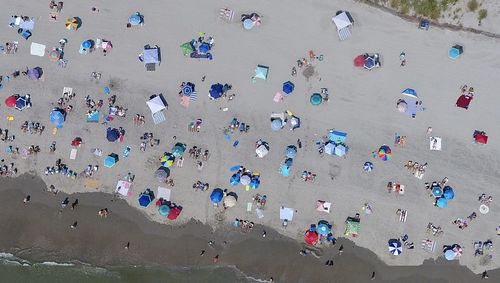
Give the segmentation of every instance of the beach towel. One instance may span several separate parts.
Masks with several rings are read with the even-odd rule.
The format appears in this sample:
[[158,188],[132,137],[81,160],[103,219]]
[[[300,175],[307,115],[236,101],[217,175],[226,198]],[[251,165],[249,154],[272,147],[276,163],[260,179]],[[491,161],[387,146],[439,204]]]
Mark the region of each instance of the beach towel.
[[46,47],[45,45],[33,42],[32,43],[30,49],[30,51],[31,55],[43,57],[45,55],[45,51]]
[[166,119],[162,111],[158,111],[160,112],[157,112],[153,114],[152,115],[153,121],[155,125],[157,125],[165,121],[166,121]]
[[436,243],[435,241],[429,239],[425,239],[421,241],[421,245],[422,249],[423,249],[427,252],[432,253],[435,251]]
[[120,179],[117,183],[116,188],[116,192],[120,194],[121,195],[126,197],[130,195],[129,192],[131,185],[131,183],[127,181],[121,180]]
[[331,203],[325,201],[319,200],[318,200],[316,204],[316,210],[322,212],[330,213],[331,207]]
[[167,201],[170,201],[171,191],[172,190],[162,187],[159,186],[157,189],[157,197],[158,199],[162,198]]
[[468,109],[469,107],[469,105],[473,98],[472,96],[462,95],[457,99],[456,104],[456,106],[461,108]]
[[197,93],[196,92],[192,92],[190,96],[189,97],[191,101],[196,101],[197,99]]
[[277,102],[282,102],[284,98],[284,95],[282,93],[278,92],[277,92],[274,97],[273,100],[273,101],[279,103]]
[[73,160],[75,160],[77,156],[77,149],[73,149],[75,148],[71,149],[70,155],[70,159]]
[[401,213],[399,215],[399,221],[402,222],[406,222],[407,216],[407,210],[401,210]]
[[186,96],[182,96],[180,100],[180,103],[183,107],[188,108],[190,104],[191,99],[189,98],[191,97]]
[[429,142],[430,150],[440,151],[441,149],[441,138],[437,137],[429,137]]
[[247,205],[247,212],[251,212],[252,210],[253,203],[252,202],[248,202]]
[[97,189],[99,188],[101,184],[99,180],[94,179],[86,178],[84,182],[84,187],[93,189]]
[[99,111],[95,111],[90,114],[87,114],[87,116],[86,121],[89,122],[95,122],[95,123],[99,122],[100,113]]
[[280,209],[280,219],[283,220],[291,221],[293,220],[294,210],[293,208],[290,208],[282,206]]

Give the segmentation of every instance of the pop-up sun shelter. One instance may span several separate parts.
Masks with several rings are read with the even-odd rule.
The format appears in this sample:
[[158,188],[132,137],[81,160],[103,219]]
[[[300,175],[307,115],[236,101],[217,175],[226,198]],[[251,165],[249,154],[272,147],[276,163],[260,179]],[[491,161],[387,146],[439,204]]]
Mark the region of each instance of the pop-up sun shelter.
[[145,45],[144,48],[143,53],[139,56],[139,60],[144,63],[145,66],[147,71],[155,71],[156,69],[156,64],[160,65],[161,61],[161,58],[160,49],[158,46],[150,47],[150,45]]
[[450,49],[448,53],[448,57],[451,59],[458,59],[464,51],[464,50],[463,46],[456,44]]
[[111,154],[109,154],[104,160],[104,166],[108,168],[112,168],[118,161],[119,160],[119,156],[117,154],[113,153]]
[[332,18],[332,22],[336,25],[339,38],[342,41],[350,37],[351,33],[350,29],[354,21],[349,12],[343,11],[338,11],[334,17]]
[[158,94],[160,95],[155,95],[150,98],[146,103],[149,108],[151,112],[152,117],[155,124],[156,125],[160,123],[165,121],[166,119],[162,111],[167,108],[166,107],[167,103],[165,99],[162,94]]
[[255,79],[259,78],[257,79],[267,80],[269,69],[269,67],[261,65],[258,65],[255,70],[254,80]]

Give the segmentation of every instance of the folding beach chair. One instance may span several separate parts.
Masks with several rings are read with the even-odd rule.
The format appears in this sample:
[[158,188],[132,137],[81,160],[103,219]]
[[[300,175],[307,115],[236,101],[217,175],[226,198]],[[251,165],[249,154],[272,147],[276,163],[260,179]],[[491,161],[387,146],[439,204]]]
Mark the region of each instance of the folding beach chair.
[[231,22],[234,18],[234,11],[227,8],[221,8],[219,12],[219,18],[227,22]]

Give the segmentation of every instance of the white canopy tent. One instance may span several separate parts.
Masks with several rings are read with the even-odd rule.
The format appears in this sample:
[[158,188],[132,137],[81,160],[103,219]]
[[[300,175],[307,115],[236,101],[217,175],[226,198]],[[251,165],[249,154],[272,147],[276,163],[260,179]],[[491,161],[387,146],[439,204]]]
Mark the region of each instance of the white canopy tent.
[[155,96],[155,97],[146,102],[146,103],[150,109],[151,113],[154,114],[165,109],[166,109],[166,107],[163,101],[160,96]]
[[332,22],[336,25],[338,34],[341,41],[345,40],[351,36],[350,27],[352,26],[353,22],[352,18],[348,12],[342,11],[342,12],[332,18]]

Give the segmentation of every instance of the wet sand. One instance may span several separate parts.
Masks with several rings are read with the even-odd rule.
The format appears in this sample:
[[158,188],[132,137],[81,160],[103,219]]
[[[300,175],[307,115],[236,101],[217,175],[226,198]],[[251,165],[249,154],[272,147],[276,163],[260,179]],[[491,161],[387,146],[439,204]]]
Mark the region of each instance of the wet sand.
[[[332,248],[320,251],[321,257],[315,258],[311,255],[304,257],[297,253],[302,248],[297,242],[268,229],[266,238],[261,237],[262,227],[256,227],[249,233],[245,234],[226,226],[219,227],[213,231],[209,226],[193,221],[183,226],[175,227],[149,221],[138,211],[130,208],[126,202],[114,199],[111,195],[102,193],[87,193],[70,195],[70,204],[78,197],[79,205],[73,210],[68,206],[61,211],[61,202],[67,195],[60,192],[56,195],[45,191],[46,186],[40,178],[29,175],[24,175],[15,179],[2,179],[0,190],[0,222],[3,227],[0,231],[0,250],[31,261],[82,262],[101,267],[136,266],[181,268],[213,266],[213,256],[220,254],[219,266],[233,266],[249,276],[260,279],[268,279],[272,276],[276,282],[369,282],[373,271],[377,272],[374,282],[475,282],[481,278],[464,267],[459,266],[458,262],[451,264],[440,259],[435,262],[430,260],[417,267],[389,267],[378,259],[375,254],[364,248],[356,247],[352,242],[342,239]],[[111,212],[107,218],[99,218],[97,211],[105,207]],[[490,279],[500,276],[500,271],[489,271]],[[325,266],[324,261],[334,259],[334,267]],[[22,203],[25,195],[31,195],[31,201],[27,204]],[[344,253],[339,257],[337,248],[344,244]],[[76,229],[69,229],[74,220],[79,222]],[[213,248],[206,243],[210,240],[216,241]],[[124,247],[128,241],[131,245],[127,251]],[[199,255],[201,250],[207,250],[204,256]]]

